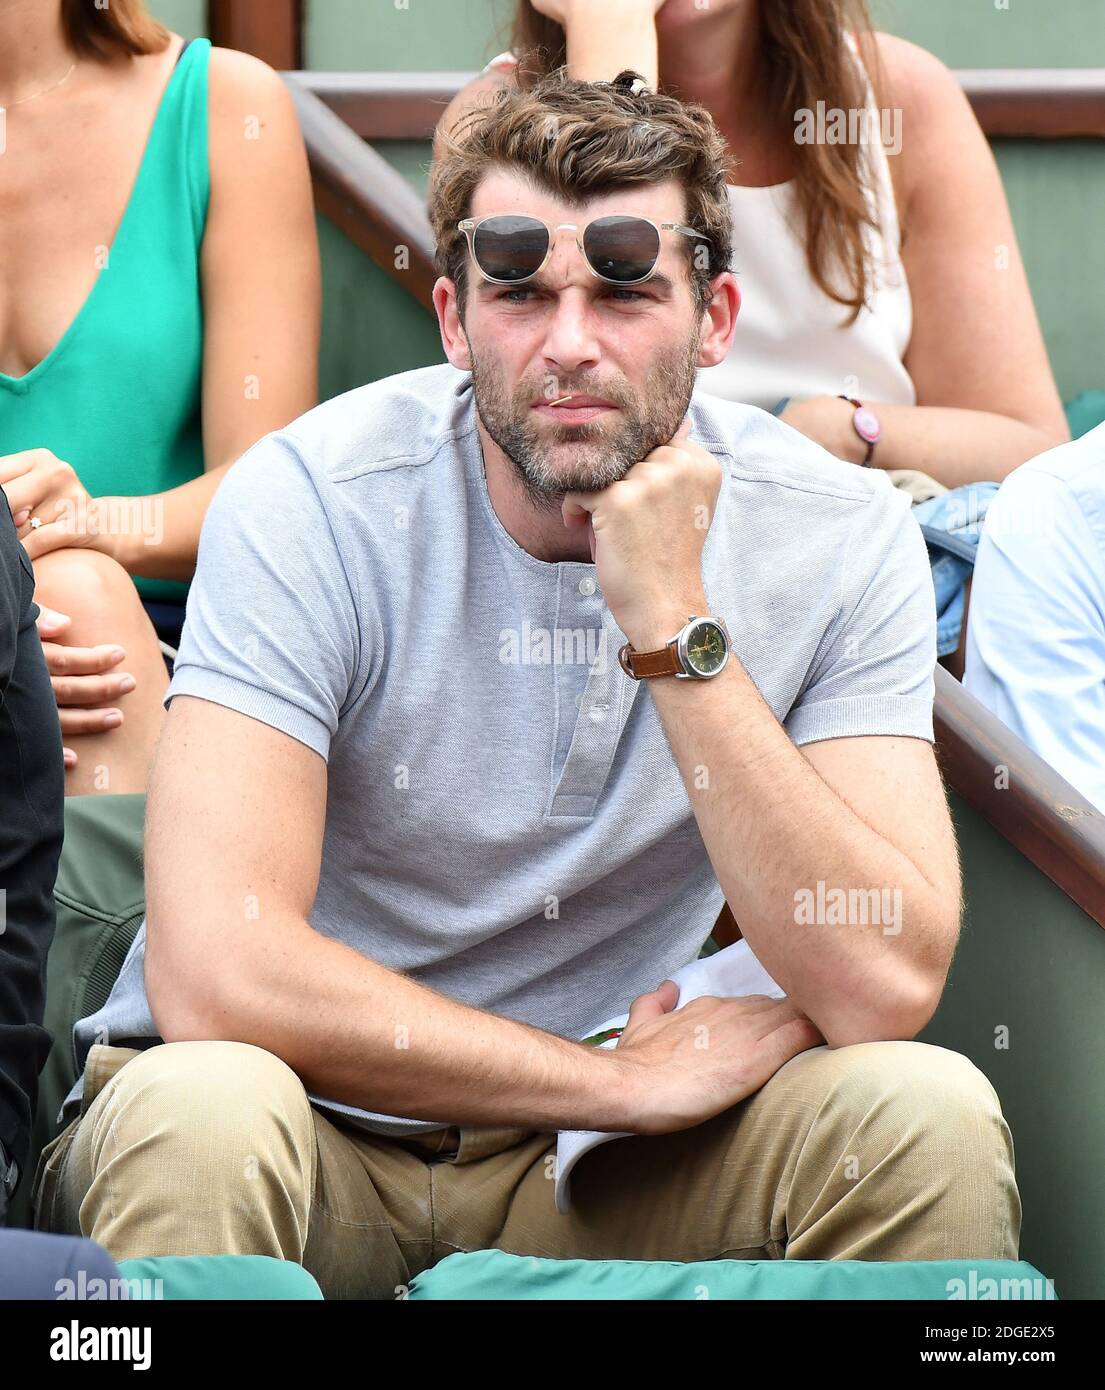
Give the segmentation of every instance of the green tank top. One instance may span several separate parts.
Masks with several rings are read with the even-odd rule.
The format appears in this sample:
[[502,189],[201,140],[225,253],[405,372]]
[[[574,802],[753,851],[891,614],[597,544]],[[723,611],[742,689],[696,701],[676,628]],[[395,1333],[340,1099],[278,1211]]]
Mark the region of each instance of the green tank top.
[[[144,496],[165,491],[200,476],[204,470],[201,421],[203,330],[199,259],[209,200],[208,127],[208,40],[200,39],[186,46],[165,88],[124,214],[94,286],[63,337],[43,360],[21,378],[0,374],[0,455],[44,447],[70,464],[91,496]],[[182,582],[136,578],[142,598],[182,603],[188,587]]]

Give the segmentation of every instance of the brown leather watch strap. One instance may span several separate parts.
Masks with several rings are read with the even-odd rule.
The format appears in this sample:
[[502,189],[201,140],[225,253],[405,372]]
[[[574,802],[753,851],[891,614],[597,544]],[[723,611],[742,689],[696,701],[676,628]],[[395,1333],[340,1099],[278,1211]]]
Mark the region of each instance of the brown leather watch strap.
[[635,652],[627,642],[619,651],[619,660],[622,667],[631,678],[638,679],[678,674],[683,671],[674,644],[649,652]]

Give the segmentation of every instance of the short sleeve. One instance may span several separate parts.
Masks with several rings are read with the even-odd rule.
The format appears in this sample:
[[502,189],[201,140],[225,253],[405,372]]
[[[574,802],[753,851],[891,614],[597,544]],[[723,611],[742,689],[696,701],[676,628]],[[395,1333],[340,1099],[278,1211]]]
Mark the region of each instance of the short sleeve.
[[1096,806],[1105,808],[1105,597],[1101,551],[1088,521],[1066,481],[1025,467],[1007,480],[990,510],[977,557],[971,600],[964,686]]
[[360,665],[360,626],[357,609],[334,530],[334,484],[307,468],[292,437],[280,433],[261,440],[230,469],[211,501],[202,529],[196,573],[190,589],[181,644],[165,703],[182,694],[209,700],[256,719],[300,741],[326,758]]
[[817,650],[804,688],[784,723],[796,745],[843,737],[878,735],[917,737],[933,742],[934,671],[936,659],[936,608],[926,545],[904,494],[894,491],[887,481],[860,513],[843,551],[838,611]]

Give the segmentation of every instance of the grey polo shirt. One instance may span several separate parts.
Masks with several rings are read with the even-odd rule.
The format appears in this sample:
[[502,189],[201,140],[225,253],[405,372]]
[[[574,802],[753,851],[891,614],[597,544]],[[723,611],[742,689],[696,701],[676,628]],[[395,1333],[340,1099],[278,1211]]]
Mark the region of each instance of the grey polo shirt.
[[[623,638],[605,605],[592,563],[538,561],[505,532],[487,496],[470,376],[446,365],[396,375],[333,399],[252,448],[224,479],[207,513],[176,672],[167,696],[197,696],[266,723],[328,760],[328,794],[320,879],[309,921],[316,930],[457,1000],[573,1038],[583,1035],[697,955],[724,902],[647,684],[626,678],[615,657]],[[724,478],[702,565],[710,608],[728,621],[738,657],[795,743],[859,735],[931,737],[936,614],[924,543],[903,497],[881,472],[847,465],[763,411],[695,393],[692,436],[720,459]],[[143,928],[104,1010],[76,1027],[77,1058],[96,1040],[143,1046],[157,1039],[143,986]],[[315,1097],[323,1109],[385,1134],[438,1126],[367,1114]]]

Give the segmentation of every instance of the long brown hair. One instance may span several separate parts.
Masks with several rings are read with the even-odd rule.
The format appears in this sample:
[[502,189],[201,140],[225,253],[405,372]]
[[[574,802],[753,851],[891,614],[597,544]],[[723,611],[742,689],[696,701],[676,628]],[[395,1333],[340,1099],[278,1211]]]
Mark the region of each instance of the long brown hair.
[[105,59],[121,56],[137,56],[162,51],[170,41],[170,31],[149,14],[142,0],[113,0],[101,7],[92,0],[62,0],[62,20],[66,36],[73,49],[82,57]]
[[[826,108],[844,111],[862,110],[867,101],[866,78],[848,44],[847,34],[855,33],[865,69],[877,93],[883,89],[883,80],[866,0],[768,0],[760,5],[762,31],[760,71],[764,101],[784,119],[791,120],[801,111],[815,111],[820,100]],[[877,229],[879,218],[867,195],[871,187],[871,170],[863,143],[811,143],[800,147],[795,184],[799,210],[804,219],[807,262],[813,280],[830,298],[850,309],[853,320],[865,303],[873,271],[864,229]],[[517,80],[523,87],[566,62],[566,35],[560,24],[535,10],[529,0],[519,0],[510,45],[518,61]]]

